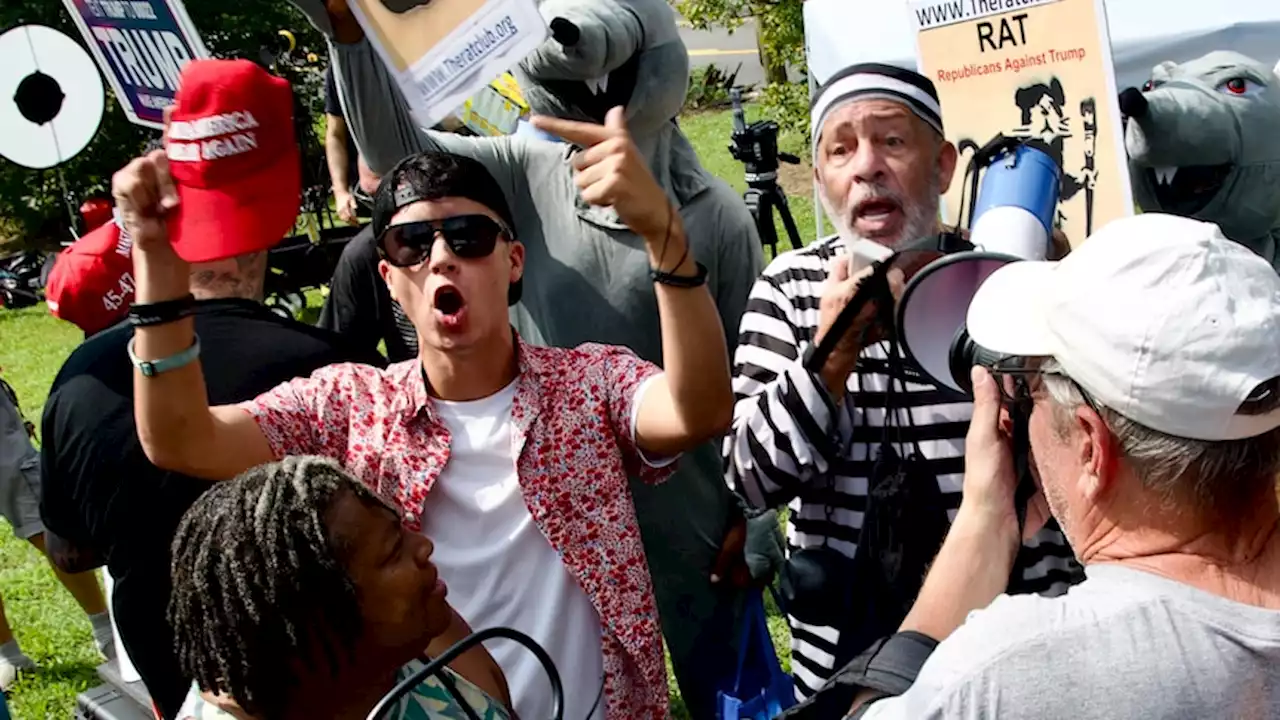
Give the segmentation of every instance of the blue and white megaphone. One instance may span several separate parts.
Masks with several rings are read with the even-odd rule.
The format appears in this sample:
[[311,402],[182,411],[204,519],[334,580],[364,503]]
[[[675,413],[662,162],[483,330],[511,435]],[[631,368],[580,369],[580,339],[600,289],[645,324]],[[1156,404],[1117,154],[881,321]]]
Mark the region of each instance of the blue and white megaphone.
[[[966,177],[972,176],[971,197],[976,194],[968,240],[960,243],[959,248],[926,265],[909,279],[899,303],[896,322],[898,339],[907,356],[938,386],[971,395],[970,372],[974,364],[989,364],[991,353],[971,342],[966,327],[966,312],[977,289],[995,270],[1013,261],[1046,259],[1050,249],[1060,189],[1061,170],[1048,154],[1020,140],[998,137],[975,154]],[[976,190],[982,169],[981,193]]]

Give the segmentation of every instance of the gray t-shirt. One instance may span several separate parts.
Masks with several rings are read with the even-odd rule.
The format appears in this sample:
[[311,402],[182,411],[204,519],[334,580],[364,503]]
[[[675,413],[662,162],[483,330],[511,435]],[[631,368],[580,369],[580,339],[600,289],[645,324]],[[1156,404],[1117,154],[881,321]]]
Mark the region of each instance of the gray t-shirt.
[[1094,718],[1155,720],[1220,718],[1234,720],[1280,717],[1280,612],[1238,603],[1156,575],[1116,565],[1087,566],[1085,581],[1061,597],[1001,596],[987,608],[971,614],[963,626],[935,650],[910,690],[903,696],[873,703],[865,719],[988,718],[1041,720]]

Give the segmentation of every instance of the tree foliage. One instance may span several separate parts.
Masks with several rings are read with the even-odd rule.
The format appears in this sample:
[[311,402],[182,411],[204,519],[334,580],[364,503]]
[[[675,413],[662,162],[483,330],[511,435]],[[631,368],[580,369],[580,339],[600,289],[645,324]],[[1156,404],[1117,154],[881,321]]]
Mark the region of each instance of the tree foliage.
[[[56,168],[38,171],[22,167],[0,157],[0,241],[10,239],[21,245],[56,248],[59,241],[70,239],[71,220],[67,207],[77,208],[84,199],[94,196],[108,197],[111,175],[140,152],[148,141],[158,139],[159,132],[129,123],[104,78],[107,100],[101,125],[90,144],[74,158]],[[279,29],[293,30],[301,49],[310,48],[320,53],[320,63],[324,63],[324,40],[291,4],[278,0],[238,0],[234,2],[189,0],[184,4],[208,50],[216,57],[240,57],[259,60],[261,47],[275,43]],[[42,24],[61,31],[83,45],[82,39],[63,3],[56,0],[4,0],[0,5],[0,32],[24,24]],[[301,90],[314,110],[318,105],[319,78],[310,78]]]
[[807,136],[807,87],[787,82],[785,70],[787,66],[802,73],[806,70],[803,16],[803,0],[678,0],[677,9],[694,28],[703,29],[718,27],[733,30],[740,29],[748,18],[755,18],[762,63],[765,67],[768,83],[762,96],[767,112],[786,129]]
[[679,0],[677,8],[683,17],[695,28],[704,29],[719,27],[734,30],[739,29],[747,18],[755,18],[758,25],[762,49],[774,60],[798,68],[804,67],[803,0]]

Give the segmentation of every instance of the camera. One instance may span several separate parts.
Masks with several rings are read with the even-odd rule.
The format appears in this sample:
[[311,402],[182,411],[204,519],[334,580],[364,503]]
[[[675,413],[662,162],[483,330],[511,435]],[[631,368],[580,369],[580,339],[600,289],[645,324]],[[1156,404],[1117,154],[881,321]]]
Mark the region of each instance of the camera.
[[731,156],[745,165],[745,180],[747,187],[743,198],[755,222],[762,245],[772,248],[776,257],[778,240],[773,214],[776,210],[782,220],[792,248],[799,248],[803,245],[789,209],[787,198],[777,183],[778,162],[797,164],[801,161],[797,156],[778,152],[778,123],[771,120],[763,120],[747,125],[740,88],[732,88],[731,93],[733,108],[733,127],[729,149]]
[[775,180],[780,161],[790,164],[797,164],[801,161],[796,155],[778,152],[778,138],[779,126],[777,122],[770,120],[761,120],[747,125],[739,87],[731,91],[733,107],[733,129],[729,149],[732,156],[745,165],[748,182],[755,176],[757,180]]

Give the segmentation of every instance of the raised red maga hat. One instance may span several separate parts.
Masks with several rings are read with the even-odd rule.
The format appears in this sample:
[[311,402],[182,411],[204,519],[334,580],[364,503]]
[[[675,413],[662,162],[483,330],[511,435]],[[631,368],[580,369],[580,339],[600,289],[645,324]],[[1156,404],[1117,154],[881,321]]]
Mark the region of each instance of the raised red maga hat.
[[185,64],[165,134],[166,153],[181,202],[169,229],[175,252],[187,262],[206,262],[269,249],[291,232],[301,205],[301,163],[294,130],[294,102],[289,83],[248,60],[200,59]]
[[134,301],[136,287],[132,273],[131,242],[115,220],[109,220],[85,235],[61,252],[56,259],[46,285],[46,299],[49,310],[56,317],[73,323],[90,336],[123,320]]

